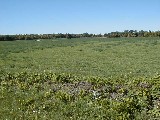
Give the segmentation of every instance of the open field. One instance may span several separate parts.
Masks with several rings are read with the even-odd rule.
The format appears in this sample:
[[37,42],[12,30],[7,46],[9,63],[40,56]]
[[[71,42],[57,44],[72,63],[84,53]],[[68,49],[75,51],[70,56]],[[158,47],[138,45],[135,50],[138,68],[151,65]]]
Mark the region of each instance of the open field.
[[0,65],[1,71],[6,72],[19,72],[25,71],[30,72],[34,71],[40,72],[47,71],[51,71],[55,73],[69,73],[78,75],[89,76],[106,76],[104,77],[113,76],[117,76],[123,74],[130,74],[136,76],[152,76],[158,72],[160,72],[160,38],[120,38],[114,39],[96,38],[90,39],[72,39],[70,40],[66,39],[44,40],[39,42],[35,41],[22,41],[4,42],[0,42]]
[[160,38],[87,38],[81,39],[59,39],[35,41],[11,41],[0,42],[0,119],[17,119],[21,120],[25,119],[46,120],[50,119],[57,120],[87,120],[85,119],[94,120],[113,120],[134,119],[138,120],[159,119],[160,117],[160,58]]

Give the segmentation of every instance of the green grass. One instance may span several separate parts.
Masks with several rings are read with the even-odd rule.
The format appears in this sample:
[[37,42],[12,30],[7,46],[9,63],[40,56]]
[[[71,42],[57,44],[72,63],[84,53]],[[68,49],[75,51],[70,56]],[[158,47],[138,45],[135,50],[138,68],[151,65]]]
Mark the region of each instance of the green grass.
[[82,38],[80,39],[62,39],[34,41],[10,41],[0,42],[0,119],[5,120],[11,120],[16,119],[21,120],[25,119],[32,120],[46,120],[50,119],[57,120],[87,120],[85,119],[94,120],[111,120],[135,119],[137,120],[160,119],[160,93],[159,95],[160,87],[160,48],[160,38],[116,38],[112,39],[102,38]]
[[160,38],[120,38],[114,39],[94,38],[92,39],[73,39],[69,40],[65,39],[45,40],[39,42],[35,41],[23,41],[5,42],[1,42],[0,47],[0,63],[1,71],[12,72],[27,71],[31,72],[34,71],[43,72],[44,70],[53,72],[58,73],[70,73],[78,75],[87,76],[106,76],[104,77],[113,76],[118,76],[122,74],[131,74],[135,76],[152,76],[158,72],[160,72],[160,60],[159,62],[160,56]]

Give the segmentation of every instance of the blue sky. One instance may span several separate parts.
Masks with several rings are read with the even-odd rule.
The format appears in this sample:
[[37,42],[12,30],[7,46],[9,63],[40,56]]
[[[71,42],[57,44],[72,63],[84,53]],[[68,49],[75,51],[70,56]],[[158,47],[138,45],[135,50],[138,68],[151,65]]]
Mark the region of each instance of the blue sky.
[[101,33],[107,33],[113,31],[117,31],[132,30],[130,29],[137,30],[150,30],[154,31],[156,30],[160,30],[160,0],[0,0],[0,34],[28,34],[33,33],[37,34],[50,33],[83,33],[85,32],[98,34]]

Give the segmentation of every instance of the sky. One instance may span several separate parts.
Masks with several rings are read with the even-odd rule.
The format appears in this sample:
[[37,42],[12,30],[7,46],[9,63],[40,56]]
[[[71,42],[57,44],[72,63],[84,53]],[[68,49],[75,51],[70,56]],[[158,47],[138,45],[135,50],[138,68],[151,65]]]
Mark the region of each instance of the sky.
[[85,32],[97,34],[102,34],[115,31],[134,30],[147,30],[155,31],[160,30],[160,0],[0,0],[0,34],[44,34],[49,33],[47,34],[58,33],[85,33]]

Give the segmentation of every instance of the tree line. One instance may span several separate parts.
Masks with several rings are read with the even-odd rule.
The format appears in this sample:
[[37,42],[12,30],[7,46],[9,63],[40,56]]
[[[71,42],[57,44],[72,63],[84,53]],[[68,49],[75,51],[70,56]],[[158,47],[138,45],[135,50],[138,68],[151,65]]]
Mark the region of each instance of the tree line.
[[103,37],[110,38],[127,37],[160,37],[160,31],[146,31],[140,30],[142,31],[132,30],[125,30],[122,32],[117,32],[119,31],[113,32],[102,34],[90,34],[86,32],[87,33],[77,34],[70,34],[68,33],[64,34],[60,33],[56,34],[52,33],[54,34],[27,34],[5,35],[0,35],[0,41],[6,41],[23,40],[31,40],[44,39],[48,39],[63,38],[72,39],[70,38],[75,38],[92,37]]

